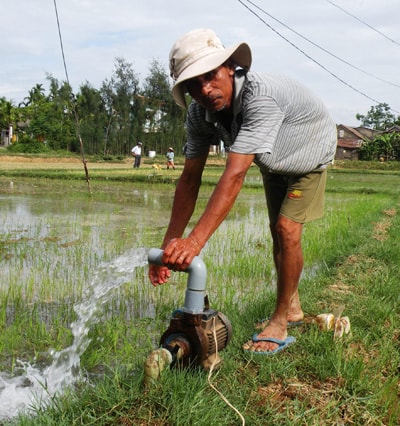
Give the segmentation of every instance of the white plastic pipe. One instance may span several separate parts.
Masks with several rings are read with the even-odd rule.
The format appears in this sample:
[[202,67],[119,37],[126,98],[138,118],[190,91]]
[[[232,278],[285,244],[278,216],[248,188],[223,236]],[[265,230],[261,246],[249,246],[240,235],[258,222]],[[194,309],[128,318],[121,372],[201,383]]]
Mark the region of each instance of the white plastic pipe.
[[[182,309],[185,312],[193,314],[198,314],[203,312],[204,308],[204,302],[207,274],[206,267],[202,259],[196,256],[188,267],[184,272],[188,273],[187,289],[186,289],[184,305]],[[161,266],[165,265],[162,263],[163,250],[154,248],[150,248],[148,256],[148,262],[151,264],[155,264]]]

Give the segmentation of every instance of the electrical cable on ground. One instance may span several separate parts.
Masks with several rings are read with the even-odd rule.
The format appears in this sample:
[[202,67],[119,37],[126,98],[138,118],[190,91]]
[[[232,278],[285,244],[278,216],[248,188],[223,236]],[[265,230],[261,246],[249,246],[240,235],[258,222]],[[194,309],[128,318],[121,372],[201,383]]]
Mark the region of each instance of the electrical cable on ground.
[[[370,100],[376,104],[381,104],[384,103],[370,96],[359,89],[355,87],[341,78],[308,54],[284,36],[278,31],[269,24],[260,16],[252,9],[241,0],[238,0],[244,7],[254,15],[270,29],[280,37],[301,53],[306,57],[328,73],[337,80],[362,96]],[[253,6],[259,8],[254,3],[249,0],[246,1]],[[390,108],[393,112],[400,113],[400,111]]]
[[[89,174],[87,166],[87,161],[85,157],[84,149],[80,129],[80,125],[79,120],[74,101],[72,101],[72,107],[75,119],[78,139],[79,139],[82,161],[84,168],[86,181],[88,186],[89,193],[92,193],[91,189],[90,180]],[[68,74],[63,45],[60,25],[56,0],[54,0],[54,4],[57,23],[59,37],[62,55],[64,68],[67,82],[70,88],[71,87]]]
[[207,379],[209,385],[221,398],[240,418],[242,422],[242,425],[245,426],[245,420],[243,416],[236,407],[233,406],[229,401],[223,394],[223,393],[216,388],[211,382],[211,379],[212,373],[214,369],[218,359],[218,343],[215,326],[215,317],[213,317],[213,333],[215,348],[215,357],[213,362],[209,370],[208,376]]

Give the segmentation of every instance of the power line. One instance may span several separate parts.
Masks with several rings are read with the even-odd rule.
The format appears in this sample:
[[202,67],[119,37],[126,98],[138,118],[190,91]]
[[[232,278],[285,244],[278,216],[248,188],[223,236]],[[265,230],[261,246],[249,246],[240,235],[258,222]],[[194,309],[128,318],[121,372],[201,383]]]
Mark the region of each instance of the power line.
[[304,40],[321,50],[327,54],[345,64],[358,71],[363,73],[368,76],[385,83],[395,87],[400,88],[400,85],[384,79],[360,68],[353,64],[341,58],[303,35],[287,25],[264,10],[250,1],[247,1],[255,7],[275,21]]
[[325,0],[329,3],[343,12],[348,15],[355,19],[361,23],[379,34],[388,40],[399,46],[400,46],[399,42],[389,37],[382,32],[366,22],[362,20],[355,15],[354,15],[330,0]]
[[[253,10],[241,0],[238,0],[239,2],[262,22],[270,29],[280,37],[301,53],[306,57],[343,84],[359,94],[377,104],[383,103],[372,97],[363,92],[341,78],[308,54],[284,36],[278,31],[269,24]],[[264,12],[262,9],[249,0],[245,0],[253,6]],[[395,110],[392,107],[391,110],[399,114],[400,112]]]
[[[85,176],[88,187],[89,192],[91,193],[90,177],[87,166],[87,161],[85,157],[83,143],[81,135],[80,126],[78,115],[74,101],[72,107],[76,123],[77,131],[77,135],[79,140],[81,153],[82,161],[84,168]],[[66,76],[66,80],[69,86],[71,87],[68,74],[63,45],[60,25],[56,0],[54,0],[54,5],[55,11],[58,30],[61,49],[64,67],[65,72]]]
[[54,4],[56,17],[58,31],[61,50],[63,61],[64,68],[66,76],[66,80],[69,85],[70,85],[69,79],[66,62],[64,52],[63,42],[62,40],[61,29],[59,20],[58,11],[57,7],[56,0],[54,0]]

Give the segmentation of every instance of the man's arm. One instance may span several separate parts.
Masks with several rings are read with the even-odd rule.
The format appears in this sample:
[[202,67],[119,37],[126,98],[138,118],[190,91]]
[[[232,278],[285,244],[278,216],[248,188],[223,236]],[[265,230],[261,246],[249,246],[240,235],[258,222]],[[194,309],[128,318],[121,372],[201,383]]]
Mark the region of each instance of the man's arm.
[[169,224],[161,248],[165,248],[171,239],[181,237],[193,213],[196,203],[201,183],[202,175],[207,157],[205,154],[204,156],[192,159],[186,159],[185,162],[183,171],[179,179],[175,192],[174,200]]
[[[161,248],[165,248],[169,243],[171,239],[181,237],[193,213],[196,203],[201,182],[202,175],[207,157],[207,153],[204,156],[193,159],[186,159],[183,171],[181,175],[176,188],[170,221],[164,239]],[[168,268],[164,266],[150,265],[149,270],[149,276],[151,283],[155,286],[166,283],[170,277],[170,272]]]
[[186,240],[177,237],[183,234],[176,233],[175,237],[171,234],[169,239],[164,241],[164,249],[163,262],[171,268],[175,270],[184,270],[189,266],[194,256],[198,254],[211,236],[228,214],[232,207],[242,187],[245,176],[254,159],[254,155],[248,155],[233,153],[229,153],[225,170],[218,183],[208,203],[204,212]]

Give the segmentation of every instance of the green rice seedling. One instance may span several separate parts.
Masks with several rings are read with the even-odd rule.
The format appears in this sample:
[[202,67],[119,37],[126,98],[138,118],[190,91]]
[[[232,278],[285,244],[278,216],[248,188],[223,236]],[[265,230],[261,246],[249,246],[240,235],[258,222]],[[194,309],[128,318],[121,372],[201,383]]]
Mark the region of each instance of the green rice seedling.
[[[397,205],[398,193],[393,176],[332,171],[333,178],[328,181],[325,218],[306,226],[303,241],[307,267],[300,286],[303,307],[308,314],[328,312],[343,304],[351,322],[351,334],[338,341],[333,339],[332,333],[320,331],[313,323],[289,331],[297,339],[296,343],[275,357],[253,356],[243,353],[242,345],[254,332],[254,322],[270,314],[275,304],[274,275],[265,205],[261,185],[245,187],[227,221],[213,236],[201,254],[207,266],[207,288],[212,306],[227,315],[233,326],[232,340],[220,355],[223,361],[219,369],[212,374],[211,381],[245,417],[247,424],[399,424],[399,400],[396,390],[399,363],[398,346],[398,215],[390,216],[390,226],[385,226],[384,240],[377,239],[377,225],[389,215],[381,212]],[[63,212],[60,205],[52,221],[50,213],[31,229],[33,239],[10,244],[7,251],[24,255],[0,260],[8,269],[0,291],[0,306],[16,314],[11,321],[1,323],[0,345],[3,365],[16,365],[16,356],[48,362],[48,348],[62,349],[72,343],[70,324],[76,317],[73,306],[83,298],[99,263],[111,261],[130,247],[157,247],[167,224],[173,186],[168,184],[137,185],[134,181],[123,183],[111,180],[112,172],[108,180],[95,181],[98,192],[88,197],[80,181],[54,182],[53,189],[67,200]],[[78,382],[71,391],[54,399],[54,406],[38,409],[36,417],[20,416],[16,424],[153,424],[215,424],[240,424],[239,417],[210,386],[207,372],[198,370],[191,371],[165,370],[156,386],[146,391],[142,386],[144,359],[157,345],[174,309],[182,306],[187,278],[186,273],[173,273],[171,283],[155,288],[148,283],[147,266],[139,268],[110,296],[90,331],[91,342],[80,361],[88,382]],[[200,212],[221,169],[207,175],[210,184],[200,195]],[[48,183],[42,186],[38,179],[35,183],[42,198],[49,192]],[[50,227],[44,237],[41,233],[46,222]],[[21,274],[19,267],[31,264]]]

